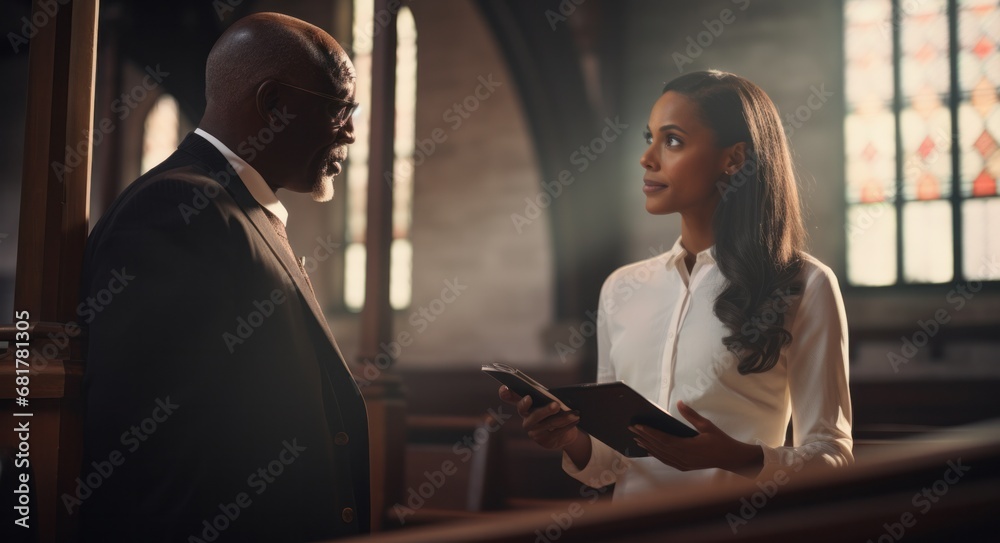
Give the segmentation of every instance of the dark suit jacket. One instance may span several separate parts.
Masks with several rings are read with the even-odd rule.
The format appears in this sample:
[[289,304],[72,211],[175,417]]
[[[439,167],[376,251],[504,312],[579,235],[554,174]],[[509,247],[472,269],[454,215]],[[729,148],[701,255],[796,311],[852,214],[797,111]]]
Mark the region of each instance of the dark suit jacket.
[[77,495],[85,541],[309,541],[368,531],[370,515],[368,427],[364,402],[318,305],[292,256],[284,249],[266,215],[225,159],[208,141],[191,133],[171,157],[128,187],[96,225],[87,243],[79,316],[89,331],[84,381],[85,425],[84,463]]

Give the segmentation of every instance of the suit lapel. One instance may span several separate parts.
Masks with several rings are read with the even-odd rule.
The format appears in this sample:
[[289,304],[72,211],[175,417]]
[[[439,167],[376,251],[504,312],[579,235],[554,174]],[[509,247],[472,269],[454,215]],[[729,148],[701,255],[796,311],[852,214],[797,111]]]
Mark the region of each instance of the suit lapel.
[[253,197],[243,182],[222,154],[206,140],[192,133],[179,145],[179,150],[187,151],[199,159],[197,166],[207,171],[210,176],[219,183],[222,171],[231,181],[223,185],[250,220],[274,256],[281,264],[310,309],[313,316],[333,348],[345,370],[351,374],[344,357],[327,322],[319,303],[294,259],[284,248],[281,241],[260,205]]

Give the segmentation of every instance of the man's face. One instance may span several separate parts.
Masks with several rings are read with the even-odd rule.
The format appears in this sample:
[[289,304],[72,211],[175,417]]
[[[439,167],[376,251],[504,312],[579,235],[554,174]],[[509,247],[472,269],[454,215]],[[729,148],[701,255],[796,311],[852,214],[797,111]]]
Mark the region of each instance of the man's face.
[[[278,125],[284,120],[288,124],[282,129],[279,159],[285,164],[289,174],[282,187],[294,192],[309,192],[315,201],[322,202],[331,200],[334,194],[333,178],[343,171],[343,163],[347,156],[347,147],[355,141],[353,117],[342,118],[350,107],[343,102],[355,102],[355,82],[353,66],[344,54],[343,60],[345,68],[339,80],[315,85],[323,88],[287,88],[283,89],[291,115],[279,116]],[[314,93],[324,94],[340,100],[332,100]]]

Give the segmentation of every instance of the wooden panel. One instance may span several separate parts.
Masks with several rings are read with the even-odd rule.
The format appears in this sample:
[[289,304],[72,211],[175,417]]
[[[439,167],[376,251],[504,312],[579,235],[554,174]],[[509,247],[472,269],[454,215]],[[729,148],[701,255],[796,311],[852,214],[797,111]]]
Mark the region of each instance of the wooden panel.
[[[360,364],[374,359],[380,351],[379,344],[391,342],[393,313],[389,301],[390,249],[392,238],[392,188],[382,181],[382,172],[392,171],[394,156],[396,16],[400,4],[387,0],[375,0],[374,11],[388,16],[373,37],[372,70],[372,104],[369,165],[366,243],[366,282],[365,303],[362,313],[361,341],[358,358]],[[399,501],[404,483],[403,477],[405,430],[403,414],[404,406],[398,379],[389,368],[385,368],[375,383],[364,390],[370,417],[372,484],[372,529],[379,530],[385,523],[386,507]]]
[[[15,359],[11,350],[0,356],[0,416],[6,428],[13,428],[15,418],[29,422],[30,467],[37,515],[31,518],[42,542],[75,541],[75,519],[62,504],[61,496],[73,492],[80,465],[82,420],[79,392],[83,370],[79,355],[79,327],[59,323],[72,323],[76,316],[81,265],[88,229],[90,165],[98,7],[98,0],[74,0],[68,3],[34,1],[31,20],[46,20],[30,42],[27,110],[15,292],[15,311],[28,311],[27,321],[32,323],[30,390],[26,405],[15,406]],[[20,446],[15,432],[4,432],[0,447]],[[13,327],[0,327],[1,339],[13,339]],[[14,413],[31,413],[30,417],[14,417]]]
[[938,427],[965,424],[1000,417],[1000,379],[942,379],[933,381],[912,381],[856,382],[851,385],[855,430],[864,432],[871,428],[888,425],[926,427]]
[[[30,311],[32,321],[68,322],[74,319],[82,257],[88,229],[90,160],[94,89],[97,10],[97,0],[76,0],[60,8],[47,25],[42,26],[30,44],[29,89],[27,107],[15,299],[15,309]],[[33,6],[33,13],[43,11],[37,0]]]

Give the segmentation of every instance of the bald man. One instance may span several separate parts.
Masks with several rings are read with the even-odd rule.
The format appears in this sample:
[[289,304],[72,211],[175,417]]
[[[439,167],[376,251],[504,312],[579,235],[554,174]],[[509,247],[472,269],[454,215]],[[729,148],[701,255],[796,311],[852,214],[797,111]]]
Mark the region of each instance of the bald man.
[[168,159],[132,183],[103,215],[87,242],[82,289],[89,343],[86,351],[84,464],[75,492],[62,495],[62,503],[72,514],[79,510],[84,541],[113,542],[315,541],[368,532],[370,515],[368,427],[365,405],[303,270],[284,237],[288,214],[275,194],[280,189],[310,194],[319,202],[333,198],[333,182],[354,139],[355,79],[352,63],[337,42],[320,28],[290,17],[264,12],[240,20],[222,35],[207,58],[207,110],[199,126]]

